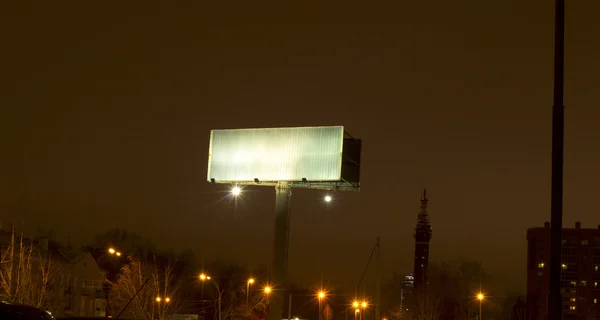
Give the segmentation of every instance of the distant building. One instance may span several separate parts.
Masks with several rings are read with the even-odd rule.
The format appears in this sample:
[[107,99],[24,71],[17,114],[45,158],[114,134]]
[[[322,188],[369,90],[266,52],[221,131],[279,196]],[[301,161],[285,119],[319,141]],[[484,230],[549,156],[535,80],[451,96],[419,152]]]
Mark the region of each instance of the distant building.
[[[563,298],[563,305],[564,319],[595,319],[600,316],[600,226],[595,229],[583,229],[578,221],[574,228],[563,228],[562,235],[562,257],[561,290]],[[548,298],[549,292],[550,232],[550,223],[546,222],[544,228],[532,228],[527,231],[528,250],[527,248],[527,301],[529,312],[533,319],[547,319]]]
[[413,291],[414,289],[414,274],[410,274],[404,277],[406,278],[402,281],[401,294],[400,319],[404,319],[404,318],[408,319],[407,315],[411,315],[411,308],[413,307],[414,301]]
[[50,253],[54,263],[59,264],[59,272],[55,281],[57,284],[52,292],[58,299],[59,303],[55,312],[59,316],[87,316],[102,317],[106,315],[106,310],[107,300],[103,287],[106,280],[103,273],[90,253],[82,249],[74,249],[46,239],[40,239],[39,245],[42,250],[47,249]]
[[[103,289],[105,277],[91,254],[81,249],[75,249],[44,238],[33,239],[18,236],[0,229],[0,254],[6,261],[10,259],[9,255],[13,252],[15,261],[19,260],[18,253],[22,245],[25,252],[32,248],[32,265],[30,279],[41,279],[41,269],[36,267],[49,256],[51,267],[47,291],[44,295],[49,309],[56,316],[105,316],[106,310],[106,298]],[[15,284],[17,277],[13,277]],[[15,248],[11,252],[10,248]]]
[[429,262],[429,252],[430,242],[432,235],[432,228],[430,224],[429,217],[427,210],[428,201],[426,191],[425,189],[421,198],[420,212],[418,215],[417,224],[414,236],[415,240],[414,271],[414,287],[416,291],[422,290],[428,282],[429,276],[428,272]]

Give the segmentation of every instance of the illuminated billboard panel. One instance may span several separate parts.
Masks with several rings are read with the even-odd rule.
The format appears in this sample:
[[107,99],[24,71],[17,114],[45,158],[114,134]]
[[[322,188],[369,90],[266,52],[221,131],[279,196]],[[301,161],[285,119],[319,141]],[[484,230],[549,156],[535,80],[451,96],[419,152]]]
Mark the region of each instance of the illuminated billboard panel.
[[219,183],[270,182],[280,181],[297,182],[333,182],[342,180],[342,155],[344,144],[344,129],[341,125],[327,127],[268,128],[262,129],[246,129],[212,130],[210,140],[208,171],[207,180]]

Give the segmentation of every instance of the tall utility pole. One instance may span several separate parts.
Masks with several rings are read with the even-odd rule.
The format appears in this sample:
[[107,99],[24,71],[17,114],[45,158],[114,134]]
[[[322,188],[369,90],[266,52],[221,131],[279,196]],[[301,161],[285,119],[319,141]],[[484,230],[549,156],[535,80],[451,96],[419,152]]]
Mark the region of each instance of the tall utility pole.
[[555,0],[555,23],[554,56],[554,97],[552,119],[552,165],[551,188],[551,235],[550,244],[551,248],[550,263],[550,288],[548,304],[548,320],[561,320],[563,315],[563,303],[560,290],[561,256],[561,252],[563,205],[563,158],[564,136],[564,107],[563,103],[564,85],[564,48],[565,4],[565,0]]
[[376,242],[376,286],[375,309],[375,319],[373,320],[381,320],[380,315],[380,302],[381,304],[380,297],[381,285],[380,281],[381,273],[380,250],[381,250],[380,243],[380,237],[377,237]]

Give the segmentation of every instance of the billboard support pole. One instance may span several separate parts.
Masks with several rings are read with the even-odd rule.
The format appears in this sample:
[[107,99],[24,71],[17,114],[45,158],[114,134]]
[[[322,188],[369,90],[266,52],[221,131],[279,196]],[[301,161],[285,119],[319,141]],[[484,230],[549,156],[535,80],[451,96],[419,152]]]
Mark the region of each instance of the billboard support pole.
[[275,214],[273,264],[272,263],[273,283],[277,289],[272,295],[270,302],[268,320],[281,320],[282,318],[284,303],[284,296],[287,286],[287,275],[290,217],[291,193],[291,184],[287,182],[278,182],[275,188],[276,192]]

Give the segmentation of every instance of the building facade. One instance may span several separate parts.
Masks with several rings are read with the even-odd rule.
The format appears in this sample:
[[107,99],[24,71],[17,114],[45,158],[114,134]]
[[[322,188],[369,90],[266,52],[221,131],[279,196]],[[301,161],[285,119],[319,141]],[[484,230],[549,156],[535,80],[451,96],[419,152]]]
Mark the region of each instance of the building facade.
[[[43,308],[50,310],[56,316],[106,316],[106,298],[103,289],[103,285],[106,281],[103,273],[90,253],[82,249],[73,248],[45,238],[33,239],[27,238],[17,234],[13,231],[0,230],[0,255],[3,263],[0,267],[0,272],[5,279],[9,279],[0,289],[0,297],[10,302],[32,305],[41,303]],[[12,294],[6,291],[15,292],[18,287],[27,287],[28,294]]]
[[[563,298],[563,309],[564,319],[595,319],[600,318],[600,227],[584,229],[578,221],[573,228],[563,228],[562,235],[562,255],[561,290]],[[527,231],[527,299],[528,309],[533,319],[547,319],[549,287],[550,237],[550,223],[546,222],[544,228],[532,228]]]
[[53,261],[57,266],[57,274],[55,278],[55,285],[52,292],[55,298],[55,314],[61,316],[102,317],[106,315],[107,300],[104,290],[105,276],[90,253],[84,250],[71,248],[52,241],[48,242],[42,239],[40,242],[40,249],[48,248]]

